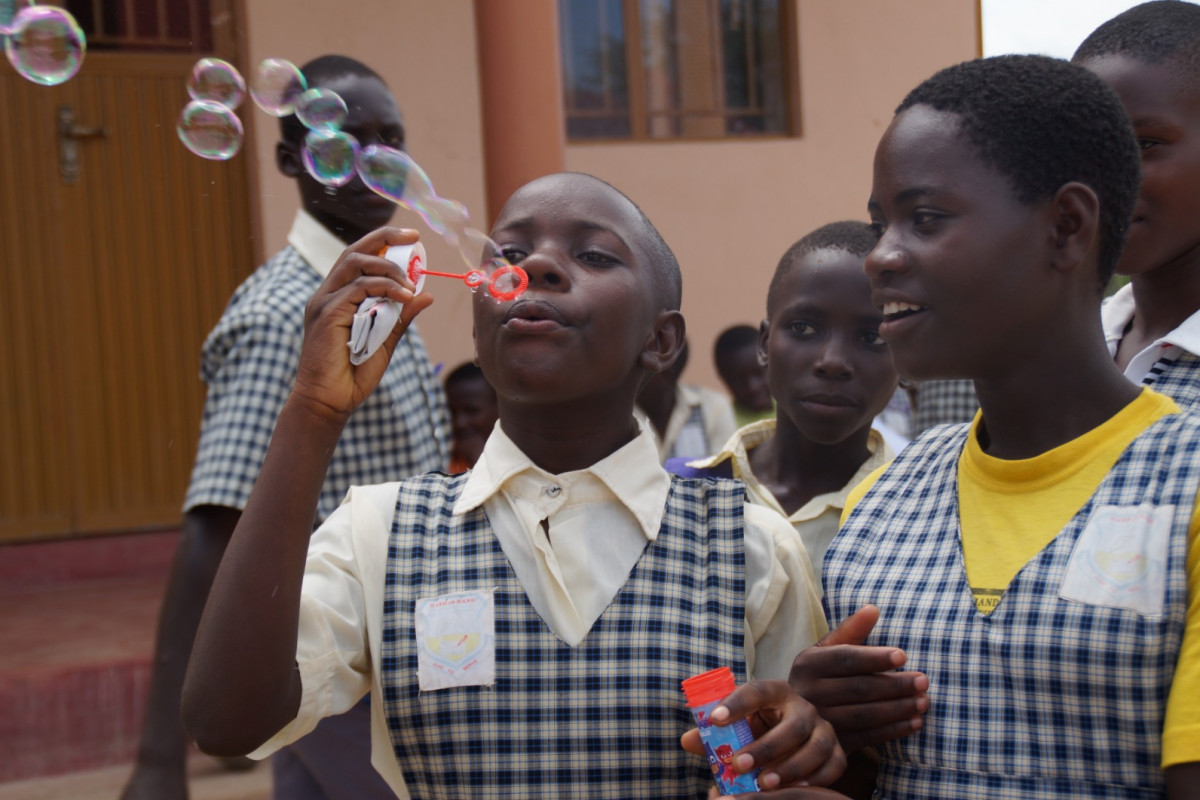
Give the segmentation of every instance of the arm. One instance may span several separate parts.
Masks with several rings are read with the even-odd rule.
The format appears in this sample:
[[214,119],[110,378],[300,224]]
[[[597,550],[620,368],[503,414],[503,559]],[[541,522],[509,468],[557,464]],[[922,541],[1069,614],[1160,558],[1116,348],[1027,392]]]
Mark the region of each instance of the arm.
[[866,606],[848,618],[815,645],[800,652],[793,663],[789,682],[798,693],[814,704],[821,715],[832,723],[846,752],[851,753],[863,747],[911,734],[922,726],[922,716],[928,708],[928,678],[920,673],[896,670],[905,663],[905,653],[897,648],[862,646],[878,619],[879,611],[873,606]]
[[[433,299],[425,294],[414,299],[401,269],[376,255],[385,245],[415,242],[416,233],[385,228],[368,235],[345,252],[305,308],[305,340],[292,391],[281,413],[257,481],[217,573],[196,638],[183,692],[183,723],[203,750],[218,755],[237,755],[251,751],[291,720],[299,707],[301,687],[295,661],[301,584],[311,527],[329,460],[349,415],[377,385],[404,329]],[[349,361],[348,338],[353,316],[360,302],[368,296],[384,296],[405,304],[401,320],[384,346],[386,357],[375,357],[354,368]]]
[[1168,800],[1200,800],[1200,762],[1192,762],[1169,767],[1164,771]]

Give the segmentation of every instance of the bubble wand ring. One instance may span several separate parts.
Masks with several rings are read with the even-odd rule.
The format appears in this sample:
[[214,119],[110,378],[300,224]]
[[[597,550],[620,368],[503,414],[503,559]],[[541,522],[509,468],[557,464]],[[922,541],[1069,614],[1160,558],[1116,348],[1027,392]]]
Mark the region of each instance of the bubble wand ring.
[[424,249],[409,245],[396,245],[383,248],[380,255],[406,268],[408,277],[418,293],[423,289],[425,276],[429,275],[460,280],[473,291],[486,284],[489,294],[498,301],[505,302],[512,300],[521,295],[528,286],[528,274],[519,266],[503,263],[489,275],[482,269],[471,270],[465,273],[454,273],[430,270],[425,267]]

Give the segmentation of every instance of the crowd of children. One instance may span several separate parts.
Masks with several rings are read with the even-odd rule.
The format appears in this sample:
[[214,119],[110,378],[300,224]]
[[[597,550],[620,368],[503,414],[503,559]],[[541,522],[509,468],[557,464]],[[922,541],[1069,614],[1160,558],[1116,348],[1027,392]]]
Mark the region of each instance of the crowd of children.
[[[718,433],[680,379],[686,351],[681,268],[660,233],[630,198],[598,178],[571,172],[538,178],[511,195],[491,233],[504,255],[529,273],[529,291],[514,303],[473,302],[476,363],[446,380],[451,408],[489,397],[496,415],[456,428],[454,468],[353,489],[314,533],[312,527],[331,455],[352,413],[373,393],[413,319],[430,303],[379,250],[416,239],[415,232],[381,227],[346,248],[308,304],[299,369],[211,590],[183,688],[184,723],[201,747],[213,754],[267,756],[371,694],[372,763],[398,797],[706,797],[716,770],[757,771],[760,789],[781,798],[1200,798],[1200,419],[1190,414],[1200,395],[1200,6],[1178,0],[1152,0],[1109,20],[1082,43],[1072,63],[1034,55],[978,59],[940,70],[905,96],[877,146],[866,221],[832,222],[805,235],[783,254],[768,287],[761,326],[734,326],[717,338],[716,365],[733,398]],[[893,450],[876,427],[902,376],[915,387],[970,386],[972,420],[913,431],[913,442]],[[708,761],[679,687],[684,678],[727,665],[740,685],[709,718],[717,726],[748,719],[757,738],[720,765]],[[352,367],[344,341],[356,306],[370,295],[402,303],[401,321],[378,356]],[[1131,277],[1129,286],[1103,301],[1114,269]]]

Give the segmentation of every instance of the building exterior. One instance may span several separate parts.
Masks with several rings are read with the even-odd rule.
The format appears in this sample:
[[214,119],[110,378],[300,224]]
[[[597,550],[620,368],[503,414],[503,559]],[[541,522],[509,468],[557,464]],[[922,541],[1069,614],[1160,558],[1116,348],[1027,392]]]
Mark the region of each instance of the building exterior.
[[[409,152],[428,172],[439,194],[463,202],[484,229],[508,193],[529,178],[563,169],[592,173],[624,190],[655,222],[680,259],[692,357],[684,380],[719,388],[710,353],[715,336],[729,324],[760,321],[770,274],[783,250],[807,231],[832,219],[865,218],[873,149],[902,95],[935,70],[979,54],[979,2],[970,0],[349,0],[194,0],[166,5],[146,0],[145,7],[184,8],[212,20],[201,46],[195,36],[155,48],[112,34],[92,40],[81,75],[59,87],[33,86],[0,64],[0,101],[6,109],[0,148],[0,228],[17,269],[5,268],[0,290],[7,303],[0,326],[12,349],[0,361],[0,379],[12,389],[0,405],[0,543],[172,528],[177,524],[204,393],[197,376],[199,346],[237,282],[283,243],[297,202],[294,187],[275,169],[276,122],[246,102],[238,111],[248,131],[243,152],[228,162],[200,162],[175,141],[172,118],[187,100],[182,81],[195,57],[209,51],[236,62],[245,73],[267,56],[302,63],[325,52],[354,55],[386,78],[405,113]],[[460,284],[431,279],[437,302],[419,321],[432,357],[449,368],[472,357],[470,295]],[[82,170],[71,181],[59,174],[65,141],[56,111],[66,106],[78,115],[79,131],[104,131],[74,141]],[[140,3],[64,2],[95,22],[140,13]],[[61,336],[36,337],[27,349],[12,345],[48,322],[36,313],[50,299]],[[425,230],[431,265],[456,271],[462,264],[447,246]],[[399,211],[395,223],[423,228],[415,214]],[[596,58],[604,62],[599,76],[579,77]]]

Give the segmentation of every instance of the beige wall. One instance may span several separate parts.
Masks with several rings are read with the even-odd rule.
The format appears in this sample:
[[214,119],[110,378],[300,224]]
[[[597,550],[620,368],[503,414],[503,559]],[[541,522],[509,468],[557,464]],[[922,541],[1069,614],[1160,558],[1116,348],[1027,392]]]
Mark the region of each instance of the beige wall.
[[691,356],[684,379],[720,388],[712,363],[712,342],[723,328],[738,321],[757,325],[764,313],[767,283],[780,256],[794,240],[823,223],[846,218],[865,219],[874,147],[902,97],[937,69],[977,56],[977,4],[965,0],[799,0],[800,103],[803,132],[800,138],[753,142],[724,141],[689,144],[569,145],[566,168],[597,174],[627,192],[653,220],[677,254],[684,272],[684,313],[688,323]]
[[[565,168],[594,173],[616,184],[642,206],[678,254],[685,271],[684,311],[689,323],[692,357],[684,379],[719,388],[710,358],[717,332],[736,321],[757,324],[763,313],[766,286],[777,259],[792,242],[819,224],[842,218],[865,218],[872,155],[878,138],[905,92],[936,70],[978,54],[978,3],[966,0],[800,0],[798,20],[802,137],[769,141],[568,145]],[[342,4],[308,0],[246,0],[246,43],[250,65],[270,55],[301,62],[325,52],[341,52],[363,60],[386,76],[405,113],[410,153],[429,173],[440,194],[463,201],[481,224],[486,212],[475,20],[472,0],[354,0]],[[423,315],[420,324],[433,358],[450,366],[471,357],[469,295],[460,285],[432,277],[429,282],[439,301]],[[294,188],[273,169],[274,121],[259,112],[255,115],[265,253],[282,246],[295,205]],[[424,237],[433,263],[459,268],[461,262],[435,236]],[[422,227],[413,213],[399,210],[395,222]],[[548,0],[486,0],[516,4]]]
[[[472,0],[351,0],[337,3],[324,0],[246,0],[244,42],[249,66],[269,57],[285,58],[299,65],[321,54],[337,53],[355,57],[379,72],[389,84],[404,114],[409,154],[427,171],[439,195],[462,201],[483,227],[485,200],[481,121],[474,13]],[[276,171],[273,156],[278,129],[276,121],[255,108],[255,154],[257,158],[263,234],[262,252],[268,255],[284,245],[297,203],[295,186]],[[428,286],[438,299],[418,323],[434,360],[450,367],[472,356],[469,293],[461,283],[431,277]],[[422,230],[432,268],[466,271],[457,254],[426,229],[417,214],[399,208],[392,222]]]

